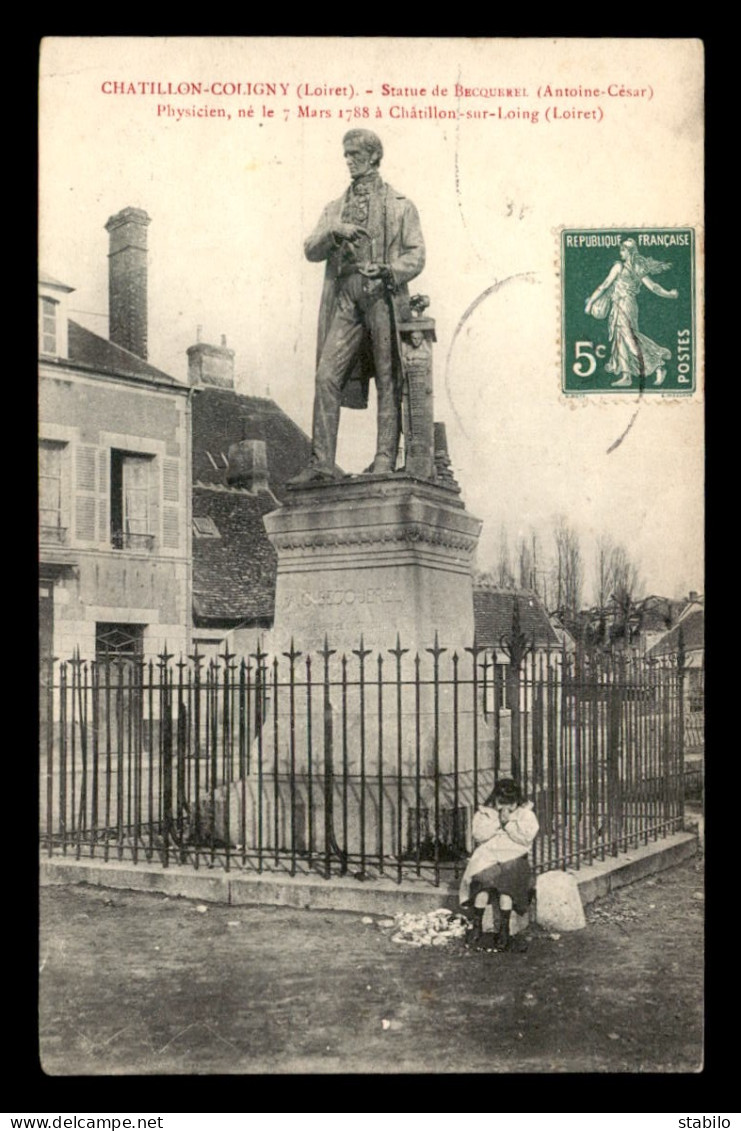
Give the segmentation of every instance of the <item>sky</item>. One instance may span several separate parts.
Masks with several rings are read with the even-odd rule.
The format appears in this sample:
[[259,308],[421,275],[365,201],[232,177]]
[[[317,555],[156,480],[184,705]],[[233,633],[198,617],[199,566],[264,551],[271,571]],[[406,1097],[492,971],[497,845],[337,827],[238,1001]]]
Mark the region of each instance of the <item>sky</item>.
[[[349,124],[375,128],[385,147],[381,175],[419,208],[428,262],[411,289],[429,295],[437,334],[434,361],[435,418],[446,424],[451,459],[467,508],[483,522],[476,566],[492,568],[503,523],[511,545],[534,529],[548,551],[554,518],[562,514],[582,537],[589,600],[594,540],[604,533],[625,544],[639,565],[646,592],[675,597],[703,588],[703,373],[699,366],[699,390],[689,397],[565,396],[561,393],[560,229],[693,226],[702,247],[702,50],[695,41],[615,40],[141,39],[51,38],[42,44],[40,111],[40,266],[73,288],[70,317],[107,336],[107,218],[130,204],[149,213],[149,361],[178,378],[187,377],[186,348],[201,338],[217,345],[223,333],[234,350],[237,388],[242,393],[270,396],[310,433],[318,310],[324,267],[306,262],[302,245],[327,202],[341,195],[347,183],[341,139]],[[342,417],[337,461],[347,472],[360,471],[373,459],[374,413],[347,412]],[[549,98],[537,94],[547,85],[566,91],[557,106],[574,117],[545,121]],[[412,109],[490,111],[487,119],[410,116]],[[608,88],[651,93],[592,98],[584,90]],[[701,331],[702,263],[696,279],[698,336]],[[456,85],[479,94],[452,97]],[[602,108],[599,120],[575,112]]]

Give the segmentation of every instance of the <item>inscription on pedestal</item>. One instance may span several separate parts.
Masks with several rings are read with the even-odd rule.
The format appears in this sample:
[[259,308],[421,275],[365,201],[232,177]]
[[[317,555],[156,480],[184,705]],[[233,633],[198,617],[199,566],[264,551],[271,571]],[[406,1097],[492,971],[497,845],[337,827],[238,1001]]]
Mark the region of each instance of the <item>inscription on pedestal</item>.
[[287,593],[284,599],[284,607],[288,610],[299,608],[363,605],[383,605],[400,604],[403,600],[402,594],[390,586],[388,587],[344,588],[322,590],[313,592],[305,589],[298,593]]

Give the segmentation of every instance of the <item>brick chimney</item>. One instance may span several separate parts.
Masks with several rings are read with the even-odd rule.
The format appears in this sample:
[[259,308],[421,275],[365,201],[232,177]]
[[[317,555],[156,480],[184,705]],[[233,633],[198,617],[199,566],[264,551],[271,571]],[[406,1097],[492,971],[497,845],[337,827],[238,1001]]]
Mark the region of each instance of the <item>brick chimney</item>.
[[197,343],[187,349],[188,365],[188,378],[191,386],[211,386],[224,389],[234,389],[234,362],[235,352],[227,347],[225,334],[221,336],[221,346],[214,346],[200,341],[200,326]]
[[109,234],[109,337],[112,342],[128,350],[143,359],[147,359],[147,228],[151,219],[145,211],[131,206],[109,218],[105,226]]

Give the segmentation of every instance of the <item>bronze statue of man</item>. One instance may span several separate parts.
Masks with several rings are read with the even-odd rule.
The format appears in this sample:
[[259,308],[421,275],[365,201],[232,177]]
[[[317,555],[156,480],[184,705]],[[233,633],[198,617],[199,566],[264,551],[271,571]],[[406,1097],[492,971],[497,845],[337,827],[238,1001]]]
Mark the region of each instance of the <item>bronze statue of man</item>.
[[407,284],[423,270],[426,251],[415,204],[381,180],[378,168],[384,151],[380,139],[370,130],[353,129],[343,137],[344,155],[352,182],[343,195],[325,208],[315,229],[305,242],[305,256],[312,262],[326,261],[325,280],[319,315],[316,380],[310,464],[292,481],[296,483],[329,480],[336,477],[335,460],[340,407],[367,408],[369,378],[375,377],[377,396],[377,441],[372,473],[387,474],[395,470],[400,430],[399,396],[401,384],[399,340],[397,331],[398,311],[408,304]]

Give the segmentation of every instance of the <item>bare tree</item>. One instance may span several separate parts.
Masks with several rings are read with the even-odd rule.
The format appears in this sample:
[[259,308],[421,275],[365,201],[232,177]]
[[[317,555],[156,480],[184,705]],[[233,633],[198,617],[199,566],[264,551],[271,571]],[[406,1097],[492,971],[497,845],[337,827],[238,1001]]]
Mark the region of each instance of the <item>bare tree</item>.
[[611,591],[610,600],[613,610],[613,640],[629,644],[640,625],[640,611],[638,607],[641,586],[638,568],[622,544],[615,544],[612,549],[610,557],[610,573]]
[[597,609],[606,610],[611,596],[613,587],[612,572],[612,557],[615,547],[612,537],[608,534],[601,534],[597,540],[594,567],[594,596]]
[[523,589],[534,589],[534,571],[530,540],[522,535],[518,540],[517,547],[517,555],[519,586]]
[[578,534],[567,522],[564,516],[560,516],[554,526],[556,590],[556,607],[563,620],[571,625],[576,624],[581,606],[584,574],[581,548]]
[[548,572],[542,568],[539,539],[535,530],[531,527],[527,534],[521,534],[517,541],[516,552],[516,570],[519,588],[535,591],[545,602],[547,591],[546,577]]
[[624,545],[616,542],[610,535],[603,534],[597,539],[593,574],[595,606],[591,611],[589,633],[592,643],[603,645],[610,644],[620,646],[630,643],[640,627],[642,604],[640,600],[641,584],[638,567]]
[[594,559],[593,586],[595,605],[589,612],[587,635],[590,644],[602,646],[607,644],[609,640],[608,622],[612,619],[611,615],[610,600],[613,589],[613,556],[615,545],[612,536],[608,534],[601,534],[597,539]]
[[503,588],[515,588],[515,578],[513,572],[509,547],[508,534],[506,525],[503,522],[500,527],[497,562],[495,573],[499,586]]
[[534,529],[531,529],[530,547],[532,566],[532,575],[533,579],[532,588],[545,600],[546,595],[543,587],[540,583],[540,575],[545,573],[539,569],[539,539]]

